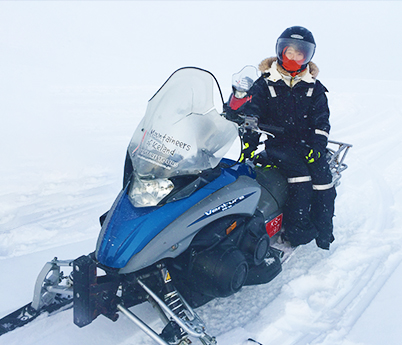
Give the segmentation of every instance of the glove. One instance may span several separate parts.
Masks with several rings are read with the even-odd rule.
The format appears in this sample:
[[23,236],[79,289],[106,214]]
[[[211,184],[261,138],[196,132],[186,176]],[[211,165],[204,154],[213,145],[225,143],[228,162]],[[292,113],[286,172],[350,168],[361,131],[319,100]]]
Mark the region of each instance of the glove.
[[239,160],[239,162],[244,162],[247,158],[251,160],[254,156],[259,143],[259,136],[261,136],[257,133],[248,131],[244,133],[243,138],[243,142],[244,142],[242,151],[241,156]]
[[306,156],[305,157],[308,163],[310,164],[315,162],[320,159],[322,155],[320,150],[319,150],[315,148],[309,148],[309,150]]
[[311,145],[306,145],[307,147],[307,151],[305,157],[308,163],[310,164],[315,162],[320,159],[324,154],[325,156],[326,149],[328,142],[327,136],[325,135],[319,134],[315,134],[313,141]]
[[267,169],[278,168],[271,159],[267,157],[267,155],[263,153],[264,154],[257,154],[254,159],[254,163],[255,165],[264,169]]
[[243,150],[242,148],[241,156],[239,162],[243,162],[247,159],[251,159],[254,157],[256,148],[252,147],[251,147],[249,143],[244,143]]

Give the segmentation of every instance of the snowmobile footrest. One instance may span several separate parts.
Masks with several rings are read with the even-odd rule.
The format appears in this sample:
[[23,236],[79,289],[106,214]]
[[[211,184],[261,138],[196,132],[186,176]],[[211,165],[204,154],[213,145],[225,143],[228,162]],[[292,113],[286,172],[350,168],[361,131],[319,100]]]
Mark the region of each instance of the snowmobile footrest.
[[274,253],[274,255],[276,255],[281,259],[283,258],[284,254],[284,252],[283,251],[279,249],[274,247],[270,247],[270,251]]

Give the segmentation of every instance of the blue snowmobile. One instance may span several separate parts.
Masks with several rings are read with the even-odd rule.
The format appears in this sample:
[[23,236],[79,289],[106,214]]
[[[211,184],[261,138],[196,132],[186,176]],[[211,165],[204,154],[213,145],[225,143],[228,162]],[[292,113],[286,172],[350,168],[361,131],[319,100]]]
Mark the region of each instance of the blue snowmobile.
[[[102,225],[95,251],[74,260],[54,260],[47,263],[39,275],[36,283],[32,302],[0,320],[0,335],[27,323],[42,313],[73,306],[75,324],[80,327],[86,326],[101,314],[116,322],[120,312],[128,317],[159,344],[188,344],[190,340],[198,338],[204,345],[216,344],[216,339],[208,334],[204,324],[193,309],[217,297],[228,297],[247,285],[266,284],[280,273],[283,252],[274,245],[282,224],[282,209],[287,197],[287,182],[278,169],[264,169],[248,161],[246,165],[224,157],[240,133],[247,129],[273,135],[260,129],[252,118],[245,118],[240,125],[228,120],[214,106],[214,96],[223,101],[222,93],[214,76],[206,70],[189,67],[175,71],[150,100],[144,117],[135,131],[128,148],[122,189],[111,208],[101,219]],[[157,331],[152,329],[128,308],[148,301],[153,305],[164,322],[164,329]],[[338,149],[328,149],[328,157],[334,177],[338,181],[345,167],[344,158],[351,145],[334,142]],[[66,275],[60,270],[71,269],[71,274]]]

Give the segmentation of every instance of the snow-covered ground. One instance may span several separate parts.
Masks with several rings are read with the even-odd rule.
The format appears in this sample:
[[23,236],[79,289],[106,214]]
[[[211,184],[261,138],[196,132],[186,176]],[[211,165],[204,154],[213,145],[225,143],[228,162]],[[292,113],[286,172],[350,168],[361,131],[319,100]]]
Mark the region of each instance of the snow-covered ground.
[[[211,334],[216,335],[219,345],[245,344],[249,336],[264,344],[374,344],[401,344],[402,296],[400,289],[402,282],[402,146],[400,136],[402,121],[400,81],[402,77],[399,62],[402,52],[398,36],[402,29],[400,18],[402,2],[276,1],[148,2],[0,1],[0,317],[30,301],[36,277],[45,262],[56,256],[65,260],[93,251],[99,229],[98,217],[109,208],[121,187],[125,150],[133,132],[145,111],[148,100],[175,69],[191,64],[210,70],[218,78],[226,98],[230,92],[231,75],[247,64],[257,65],[263,58],[273,55],[276,38],[289,25],[302,25],[312,30],[317,42],[315,61],[321,69],[320,80],[328,87],[331,112],[331,139],[354,144],[347,158],[349,167],[343,175],[336,202],[335,240],[329,252],[320,250],[312,243],[300,248],[284,266],[281,274],[270,284],[244,288],[237,294],[226,299],[217,299],[198,309]],[[24,327],[1,337],[0,344],[95,344],[152,344],[151,340],[123,316],[115,324],[102,316],[81,330],[72,323],[72,309],[47,318],[43,317]],[[161,324],[148,305],[133,308],[144,320],[155,326]],[[228,156],[235,157],[238,151],[233,147]]]

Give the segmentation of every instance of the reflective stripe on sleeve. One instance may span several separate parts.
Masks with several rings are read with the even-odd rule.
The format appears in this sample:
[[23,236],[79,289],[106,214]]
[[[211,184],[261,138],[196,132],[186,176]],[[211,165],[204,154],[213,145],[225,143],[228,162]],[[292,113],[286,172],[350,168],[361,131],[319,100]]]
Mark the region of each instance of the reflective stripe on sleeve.
[[323,135],[327,137],[327,138],[329,137],[329,133],[328,133],[324,131],[319,129],[315,129],[315,134]]
[[331,183],[323,185],[313,185],[313,189],[318,191],[331,189],[334,185],[334,182],[331,182]]
[[311,181],[311,176],[303,176],[299,177],[296,177],[288,178],[288,183],[298,183],[307,182]]

